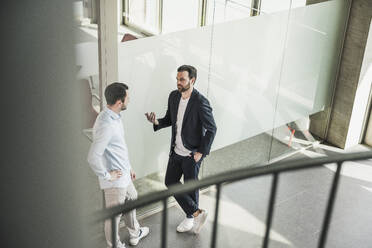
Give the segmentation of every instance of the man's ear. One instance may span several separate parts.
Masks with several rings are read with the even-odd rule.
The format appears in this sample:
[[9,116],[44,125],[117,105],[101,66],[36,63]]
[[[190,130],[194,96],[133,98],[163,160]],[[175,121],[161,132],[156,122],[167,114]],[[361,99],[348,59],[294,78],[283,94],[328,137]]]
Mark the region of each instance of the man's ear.
[[124,103],[120,100],[122,99],[118,99],[115,104],[117,106],[118,106],[122,103]]

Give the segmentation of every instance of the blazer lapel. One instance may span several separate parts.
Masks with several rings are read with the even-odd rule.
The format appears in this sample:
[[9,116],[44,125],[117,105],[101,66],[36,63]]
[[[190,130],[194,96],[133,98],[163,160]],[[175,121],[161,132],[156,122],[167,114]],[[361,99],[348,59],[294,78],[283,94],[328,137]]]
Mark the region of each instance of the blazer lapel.
[[196,89],[193,89],[193,90],[188,103],[185,111],[183,119],[183,123],[182,126],[184,126],[185,120],[186,120],[188,115],[195,100],[197,92]]
[[177,92],[174,102],[174,104],[172,104],[173,108],[172,109],[172,113],[174,117],[175,123],[177,120],[177,116],[179,104],[181,97],[181,93]]

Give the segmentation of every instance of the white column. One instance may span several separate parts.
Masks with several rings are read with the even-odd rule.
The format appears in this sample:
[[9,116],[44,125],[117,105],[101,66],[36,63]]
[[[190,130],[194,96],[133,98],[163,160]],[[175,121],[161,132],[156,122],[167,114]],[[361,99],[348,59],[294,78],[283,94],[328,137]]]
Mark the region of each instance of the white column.
[[117,0],[100,0],[99,3],[98,31],[99,66],[100,86],[101,109],[105,103],[104,96],[103,92],[107,85],[111,84],[113,82],[118,81],[118,41],[117,34],[118,26],[117,11],[118,7]]

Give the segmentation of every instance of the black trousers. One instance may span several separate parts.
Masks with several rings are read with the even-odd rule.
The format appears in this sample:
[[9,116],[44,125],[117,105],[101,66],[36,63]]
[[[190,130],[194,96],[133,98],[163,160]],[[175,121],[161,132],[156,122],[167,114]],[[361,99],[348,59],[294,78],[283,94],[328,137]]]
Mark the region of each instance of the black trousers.
[[[167,187],[173,185],[177,184],[181,184],[180,180],[183,174],[184,178],[184,182],[191,180],[198,180],[198,177],[200,166],[202,159],[200,159],[197,163],[192,156],[180,156],[173,151],[169,158],[168,164],[165,177],[165,183]],[[199,189],[196,190],[183,195],[175,196],[178,203],[186,214],[187,218],[191,218],[193,213],[199,209]]]

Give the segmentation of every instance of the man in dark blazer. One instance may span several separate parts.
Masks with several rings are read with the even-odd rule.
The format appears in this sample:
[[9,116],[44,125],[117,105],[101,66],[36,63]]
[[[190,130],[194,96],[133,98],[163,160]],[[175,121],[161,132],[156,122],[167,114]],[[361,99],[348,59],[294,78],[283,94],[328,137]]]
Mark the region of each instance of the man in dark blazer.
[[[195,81],[197,77],[197,71],[193,66],[187,65],[183,65],[178,68],[177,73],[177,90],[171,92],[168,99],[168,107],[165,116],[157,120],[154,112],[144,114],[153,125],[154,131],[171,126],[172,132],[170,154],[165,179],[166,186],[181,184],[180,180],[183,174],[185,182],[189,180],[198,180],[198,175],[201,163],[204,157],[209,154],[217,129],[209,102],[205,97],[194,88]],[[177,232],[186,232],[193,229],[194,233],[199,233],[207,218],[207,211],[199,208],[199,189],[187,194],[175,197],[178,203],[186,214],[186,218],[177,227]]]

